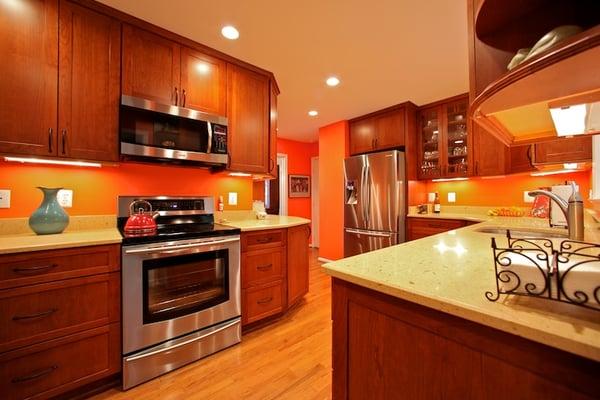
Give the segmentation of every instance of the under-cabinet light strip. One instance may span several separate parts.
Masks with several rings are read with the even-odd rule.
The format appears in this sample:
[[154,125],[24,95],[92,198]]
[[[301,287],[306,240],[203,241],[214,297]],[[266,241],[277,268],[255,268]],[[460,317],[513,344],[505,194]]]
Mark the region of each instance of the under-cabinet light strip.
[[93,167],[98,168],[103,164],[91,162],[77,161],[55,160],[35,158],[17,157],[4,157],[4,161],[13,162],[27,163],[38,164],[61,165],[70,166]]

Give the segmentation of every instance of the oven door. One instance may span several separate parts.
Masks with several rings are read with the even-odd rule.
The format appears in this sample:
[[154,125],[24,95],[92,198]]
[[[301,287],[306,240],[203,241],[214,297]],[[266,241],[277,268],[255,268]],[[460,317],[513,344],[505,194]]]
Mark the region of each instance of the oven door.
[[214,238],[187,240],[123,247],[122,259],[123,354],[127,354],[236,317],[241,314],[240,293],[240,240],[238,235]]

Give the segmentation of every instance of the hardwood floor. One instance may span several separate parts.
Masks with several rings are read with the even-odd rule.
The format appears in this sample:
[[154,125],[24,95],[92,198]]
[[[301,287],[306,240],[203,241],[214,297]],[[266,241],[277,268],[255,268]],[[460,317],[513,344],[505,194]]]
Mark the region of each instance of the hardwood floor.
[[316,250],[311,250],[310,265],[310,290],[302,302],[279,321],[243,336],[241,344],[225,350],[125,392],[115,388],[95,396],[94,400],[147,399],[261,399],[330,399],[331,393],[331,279],[321,271]]

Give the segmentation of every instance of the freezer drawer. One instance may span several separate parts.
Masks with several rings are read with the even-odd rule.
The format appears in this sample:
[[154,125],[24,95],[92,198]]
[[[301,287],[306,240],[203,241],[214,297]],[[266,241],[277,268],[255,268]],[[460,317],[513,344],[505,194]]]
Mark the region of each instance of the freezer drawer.
[[344,257],[348,257],[387,247],[398,244],[404,241],[404,236],[392,232],[370,231],[348,228],[344,228]]

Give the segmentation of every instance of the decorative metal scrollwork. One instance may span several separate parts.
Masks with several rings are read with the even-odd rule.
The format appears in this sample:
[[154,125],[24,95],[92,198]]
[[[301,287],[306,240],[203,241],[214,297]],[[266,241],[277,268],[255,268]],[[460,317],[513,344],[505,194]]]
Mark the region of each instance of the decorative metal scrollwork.
[[565,240],[560,243],[559,249],[555,249],[554,243],[550,239],[513,237],[508,229],[507,236],[508,247],[502,248],[498,247],[495,238],[490,239],[494,257],[496,285],[496,292],[487,291],[484,296],[491,301],[497,301],[504,294],[538,297],[572,304],[600,311],[600,245],[596,244],[570,240]]

